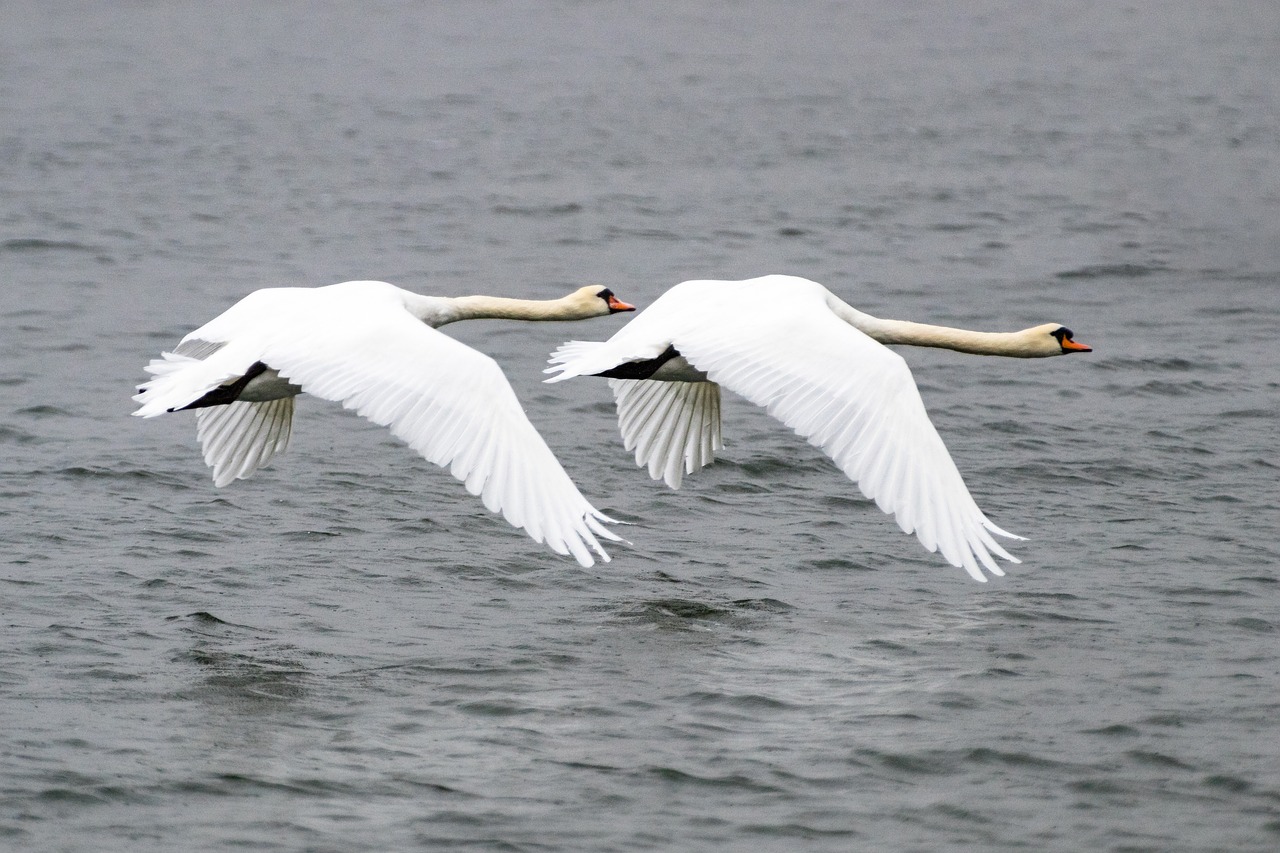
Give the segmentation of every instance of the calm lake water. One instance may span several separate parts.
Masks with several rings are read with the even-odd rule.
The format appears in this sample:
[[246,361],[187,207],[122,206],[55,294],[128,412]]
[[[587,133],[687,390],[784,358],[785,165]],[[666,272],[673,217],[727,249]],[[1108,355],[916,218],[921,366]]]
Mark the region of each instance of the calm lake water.
[[[0,14],[0,846],[16,850],[1072,850],[1273,850],[1280,842],[1280,347],[1280,8],[1274,4],[932,3],[490,3],[10,3]],[[627,319],[529,326],[485,320],[448,331],[500,360],[532,418],[588,498],[631,526],[611,563],[585,570],[533,543],[383,431],[321,400],[301,399],[293,448],[252,479],[218,491],[198,455],[192,417],[129,418],[145,361],[254,288],[380,278],[420,292],[550,297],[598,281],[641,306],[684,278],[747,278],[776,271],[809,277],[872,314],[992,330],[1065,322],[1094,354],[1026,362],[905,349],[933,418],[980,505],[997,524],[1028,537],[1009,576],[978,585],[901,533],[814,449],[741,399],[726,400],[726,451],[677,493],[649,480],[621,447],[605,382],[541,385],[545,356],[566,338],[604,339]]]

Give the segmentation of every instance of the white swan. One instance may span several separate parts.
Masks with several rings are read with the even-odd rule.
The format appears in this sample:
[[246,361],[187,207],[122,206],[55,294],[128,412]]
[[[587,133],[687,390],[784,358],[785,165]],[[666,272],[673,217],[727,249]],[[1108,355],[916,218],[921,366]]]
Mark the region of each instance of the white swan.
[[418,295],[383,282],[355,281],[317,288],[271,288],[253,292],[219,316],[184,337],[177,347],[146,366],[153,377],[138,389],[136,416],[149,417],[184,409],[196,409],[198,437],[218,487],[249,476],[289,444],[295,396],[303,392],[340,403],[390,430],[431,462],[446,467],[491,509],[561,555],[571,553],[584,567],[595,563],[586,545],[608,560],[594,535],[621,540],[599,523],[613,521],[592,507],[579,492],[525,414],[499,366],[490,358],[434,329],[462,319],[577,320],[635,309],[601,286],[584,287],[558,300],[536,301],[477,296],[451,298]]
[[969,353],[1031,358],[1091,351],[1060,324],[1051,323],[1012,333],[983,333],[876,318],[855,310],[820,284],[792,276],[773,275],[744,281],[690,281],[674,286],[606,342],[569,342],[552,354],[549,383],[585,375],[608,376],[616,398],[623,442],[652,476],[678,489],[683,476],[711,463],[721,447],[720,384],[760,405],[823,451],[908,533],[915,532],[924,546],[985,582],[979,563],[994,575],[1004,575],[991,554],[1019,563],[990,534],[1019,538],[991,524],[974,502],[926,412],[905,360],[881,344],[908,344],[946,348]]

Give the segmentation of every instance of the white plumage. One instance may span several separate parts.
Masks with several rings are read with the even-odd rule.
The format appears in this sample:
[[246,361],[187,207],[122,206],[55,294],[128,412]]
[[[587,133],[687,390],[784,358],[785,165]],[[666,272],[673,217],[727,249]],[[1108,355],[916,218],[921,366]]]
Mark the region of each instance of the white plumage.
[[532,301],[477,297],[423,297],[382,282],[348,282],[319,288],[281,288],[256,291],[184,338],[176,349],[147,365],[153,378],[139,389],[137,416],[150,417],[188,407],[196,408],[198,437],[218,487],[249,476],[289,445],[295,396],[303,392],[336,402],[389,429],[429,461],[448,468],[486,507],[560,554],[572,554],[584,567],[594,563],[591,551],[608,560],[596,537],[621,541],[600,522],[612,522],[581,495],[525,414],[496,361],[435,330],[436,326],[466,318],[579,319],[632,309],[603,287],[584,288],[560,300]]
[[1003,575],[992,555],[1018,563],[992,536],[1019,538],[995,526],[979,509],[927,414],[905,360],[876,341],[938,346],[970,352],[1021,357],[1039,357],[1089,349],[1071,340],[1071,332],[1055,323],[1007,334],[980,333],[874,318],[850,308],[819,283],[788,276],[768,276],[746,281],[689,281],[673,287],[605,343],[573,341],[553,353],[550,383],[582,375],[610,375],[624,443],[651,475],[678,489],[684,476],[710,463],[721,446],[719,385],[757,404],[825,452],[862,492],[927,547],[982,582],[984,568],[993,575]]
[[723,449],[720,422],[720,386],[713,382],[680,382],[644,380],[610,379],[609,384],[616,398],[619,422],[625,448],[634,452],[637,464],[647,468],[651,478],[662,479],[672,488],[680,488],[684,473],[691,473],[714,461],[716,451]]

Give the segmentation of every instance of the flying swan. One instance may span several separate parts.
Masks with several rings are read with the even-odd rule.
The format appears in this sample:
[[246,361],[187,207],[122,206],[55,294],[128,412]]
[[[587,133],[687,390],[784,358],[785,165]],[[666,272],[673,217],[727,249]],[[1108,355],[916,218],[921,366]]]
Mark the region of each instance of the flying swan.
[[684,476],[710,463],[721,448],[720,385],[759,405],[826,453],[884,512],[893,514],[904,533],[915,532],[922,544],[981,582],[987,580],[979,564],[994,576],[1004,574],[991,555],[1019,563],[991,535],[1020,539],[991,523],[976,505],[927,413],[905,360],[881,344],[929,345],[974,354],[1032,358],[1092,351],[1061,324],[1050,323],[1011,333],[986,333],[876,318],[854,309],[818,283],[797,277],[774,275],[743,281],[694,280],[675,285],[606,342],[569,341],[552,354],[549,383],[586,375],[607,377],[616,399],[623,443],[652,477],[678,489]]
[[587,545],[607,562],[609,558],[595,537],[621,540],[600,523],[611,522],[582,496],[527,417],[496,361],[435,329],[463,319],[576,320],[635,310],[602,286],[587,286],[557,300],[535,301],[483,296],[443,297],[418,295],[384,282],[354,281],[316,288],[269,288],[253,292],[211,321],[185,336],[176,348],[145,367],[153,377],[139,388],[135,416],[148,417],[186,409],[196,409],[197,435],[217,487],[248,477],[289,445],[295,397],[303,392],[340,403],[390,430],[428,460],[449,470],[489,509],[560,554],[572,554],[583,567],[595,563]]

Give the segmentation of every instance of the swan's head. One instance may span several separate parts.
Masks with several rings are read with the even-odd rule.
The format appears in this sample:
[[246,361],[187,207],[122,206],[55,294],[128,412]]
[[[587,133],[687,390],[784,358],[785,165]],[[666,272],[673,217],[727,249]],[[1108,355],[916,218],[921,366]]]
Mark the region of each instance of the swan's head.
[[599,285],[591,285],[578,289],[567,298],[581,310],[582,316],[587,317],[602,316],[621,312],[636,311],[635,306],[619,300],[609,288]]
[[1043,357],[1061,355],[1079,352],[1092,352],[1092,347],[1075,341],[1071,330],[1060,323],[1048,323],[1026,330],[1021,334],[1026,337],[1030,355]]

